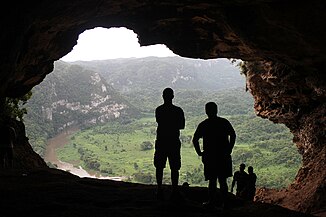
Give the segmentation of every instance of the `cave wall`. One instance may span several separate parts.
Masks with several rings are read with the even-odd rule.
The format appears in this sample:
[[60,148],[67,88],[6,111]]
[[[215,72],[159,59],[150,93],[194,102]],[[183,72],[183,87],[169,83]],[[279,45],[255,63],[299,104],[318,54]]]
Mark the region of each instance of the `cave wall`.
[[[321,82],[314,74],[301,73],[306,75],[298,76],[301,69],[295,69],[280,63],[264,61],[258,62],[251,62],[244,64],[244,71],[246,75],[247,87],[254,97],[255,102],[254,106],[256,114],[263,118],[267,118],[273,122],[285,124],[289,128],[293,135],[293,141],[296,145],[300,154],[303,156],[303,163],[294,181],[288,189],[279,191],[268,190],[260,191],[257,197],[257,201],[266,201],[282,205],[295,210],[300,210],[308,212],[313,212],[314,210],[323,209],[326,203],[326,198],[320,195],[326,195],[326,145],[326,122],[325,83]],[[283,195],[291,195],[286,197]]]
[[10,120],[9,125],[15,129],[16,137],[14,144],[13,166],[14,169],[25,171],[38,168],[46,168],[48,167],[45,162],[38,154],[34,152],[28,140],[30,140],[26,136],[25,126],[24,126],[23,122],[15,120]]
[[[286,198],[279,202],[288,207],[309,212],[325,206],[319,201],[325,201],[325,124],[325,112],[326,14],[326,4],[322,1],[316,1],[242,0],[227,0],[205,1],[192,0],[182,1],[163,0],[159,1],[118,0],[82,0],[76,1],[56,0],[32,0],[19,3],[12,1],[7,3],[1,15],[0,26],[2,33],[0,37],[1,70],[0,75],[0,97],[10,96],[15,97],[24,94],[42,81],[53,68],[53,62],[70,52],[77,41],[78,35],[87,29],[98,27],[126,27],[138,33],[140,45],[147,45],[161,43],[165,44],[175,53],[185,57],[209,59],[221,57],[241,59],[247,61],[247,87],[254,97],[257,115],[278,123],[283,123],[289,127],[294,136],[294,141],[303,157],[303,164],[293,185],[289,187]],[[297,201],[290,204],[285,201]],[[21,151],[22,156],[26,151]]]
[[123,26],[133,30],[138,34],[141,45],[148,45],[158,43],[164,43],[175,53],[184,57],[201,58],[215,58],[219,57],[236,58],[246,60],[267,60],[305,67],[310,72],[313,68],[316,74],[321,73],[319,68],[325,68],[325,54],[326,46],[323,42],[326,35],[324,20],[326,20],[325,5],[323,1],[314,1],[310,3],[302,2],[263,0],[237,0],[203,1],[193,0],[175,2],[170,0],[152,1],[123,0],[119,1],[91,0],[69,1],[34,0],[17,4],[11,1],[1,15],[0,26],[5,34],[1,34],[1,54],[0,95],[9,95],[14,96],[22,94],[43,80],[46,75],[52,71],[54,61],[69,53],[75,44],[79,34],[88,29],[99,26],[104,27],[119,27]]

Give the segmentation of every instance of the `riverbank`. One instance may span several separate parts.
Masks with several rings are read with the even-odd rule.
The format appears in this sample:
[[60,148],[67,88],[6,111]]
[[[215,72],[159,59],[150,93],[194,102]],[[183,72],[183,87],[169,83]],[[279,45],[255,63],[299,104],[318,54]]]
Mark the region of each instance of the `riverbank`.
[[47,141],[47,143],[44,156],[44,161],[49,162],[53,165],[58,169],[69,172],[70,173],[74,175],[76,175],[82,178],[86,177],[89,178],[106,179],[118,181],[122,181],[125,179],[122,177],[113,177],[103,176],[93,173],[87,171],[83,168],[81,166],[77,166],[67,162],[60,161],[58,158],[57,153],[57,149],[63,148],[66,144],[68,144],[70,140],[70,136],[71,136],[80,130],[81,129],[75,128],[71,128],[64,131],[52,138]]

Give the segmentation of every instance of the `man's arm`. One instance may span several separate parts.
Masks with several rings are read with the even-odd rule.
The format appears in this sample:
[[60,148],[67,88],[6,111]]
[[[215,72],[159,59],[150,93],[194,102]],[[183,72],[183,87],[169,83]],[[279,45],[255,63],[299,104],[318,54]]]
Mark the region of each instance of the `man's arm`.
[[160,121],[160,115],[157,107],[155,110],[155,119],[158,124]]
[[229,149],[230,147],[229,154],[233,153],[232,152],[232,150],[235,144],[236,136],[236,135],[235,131],[230,122],[229,123],[229,142],[230,146]]
[[195,132],[193,138],[193,140],[192,140],[195,150],[198,155],[198,156],[202,156],[202,152],[200,148],[199,141],[199,140],[201,137],[199,129],[199,127],[198,127]]
[[236,172],[233,177],[231,188],[231,192],[233,193],[234,185],[235,187],[236,177]]
[[184,129],[185,127],[185,119],[183,110],[180,108],[180,124],[179,129]]
[[231,152],[233,148],[234,147],[236,138],[236,134],[234,133],[232,134],[230,134],[230,140]]

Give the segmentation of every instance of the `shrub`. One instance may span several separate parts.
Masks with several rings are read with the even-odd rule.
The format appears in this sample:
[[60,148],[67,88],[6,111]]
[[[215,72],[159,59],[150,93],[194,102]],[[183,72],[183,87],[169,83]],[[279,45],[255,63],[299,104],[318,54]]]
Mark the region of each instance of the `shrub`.
[[145,141],[141,143],[140,147],[141,151],[144,151],[153,149],[153,144],[149,141]]

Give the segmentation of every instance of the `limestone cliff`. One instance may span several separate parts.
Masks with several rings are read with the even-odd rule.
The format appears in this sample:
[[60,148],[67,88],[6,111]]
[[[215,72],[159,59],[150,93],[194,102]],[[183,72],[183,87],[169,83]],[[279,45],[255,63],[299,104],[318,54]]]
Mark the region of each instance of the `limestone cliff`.
[[326,24],[326,4],[321,0],[312,1],[246,0],[232,0],[202,1],[195,0],[179,1],[164,0],[158,1],[114,0],[96,0],[62,1],[47,0],[41,1],[32,0],[19,3],[12,1],[7,3],[5,11],[1,14],[0,25],[2,32],[0,39],[1,64],[0,83],[0,96],[18,96],[25,93],[44,79],[45,75],[52,71],[54,62],[69,52],[75,44],[79,34],[85,30],[99,26],[108,28],[122,26],[132,29],[138,34],[141,45],[164,43],[175,53],[185,57],[202,58],[216,58],[220,57],[239,58],[248,61],[254,61],[258,68],[249,70],[247,74],[248,86],[256,101],[255,107],[257,114],[272,121],[285,123],[294,134],[294,140],[303,156],[303,168],[299,171],[296,181],[287,193],[286,198],[294,198],[300,194],[301,202],[289,207],[309,212],[325,207],[325,162],[325,116]]
[[133,118],[139,116],[139,111],[126,100],[96,72],[89,70],[77,65],[66,63],[61,61],[57,61],[53,72],[45,78],[43,82],[32,90],[33,95],[27,104],[30,113],[25,117],[33,122],[37,122],[41,125],[45,122],[49,122],[53,129],[53,134],[56,134],[63,130],[72,126],[84,128],[83,127],[97,123],[102,123],[124,116],[124,118]]

